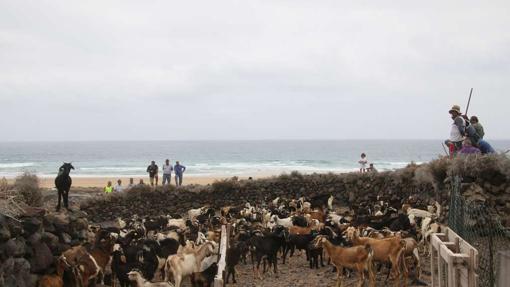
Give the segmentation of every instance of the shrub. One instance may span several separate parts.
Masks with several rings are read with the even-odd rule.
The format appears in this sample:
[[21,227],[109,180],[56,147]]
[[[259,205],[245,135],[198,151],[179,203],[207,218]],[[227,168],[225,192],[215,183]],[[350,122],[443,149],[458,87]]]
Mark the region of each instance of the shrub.
[[234,191],[238,189],[239,189],[239,182],[236,177],[231,179],[219,180],[212,183],[212,188],[214,192],[224,192],[226,193]]
[[450,161],[448,157],[441,157],[440,159],[434,160],[427,164],[428,170],[435,182],[438,186],[441,186],[448,175],[448,172]]
[[124,196],[129,199],[134,199],[139,198],[137,199],[143,200],[148,194],[149,193],[154,191],[150,185],[135,185],[120,195]]
[[9,188],[9,186],[6,178],[4,176],[0,181],[0,191],[7,191]]
[[17,177],[14,184],[14,188],[18,193],[18,195],[22,201],[31,206],[42,206],[42,195],[41,191],[39,187],[39,181],[36,175],[26,172],[21,175]]

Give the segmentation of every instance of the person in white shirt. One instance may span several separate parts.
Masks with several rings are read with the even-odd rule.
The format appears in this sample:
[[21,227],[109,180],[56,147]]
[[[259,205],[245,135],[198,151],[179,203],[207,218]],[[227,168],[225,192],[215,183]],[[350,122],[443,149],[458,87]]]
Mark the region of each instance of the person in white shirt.
[[129,185],[128,183],[127,189],[130,189],[135,186],[134,181],[134,179],[132,178],[129,179]]
[[361,173],[365,173],[367,170],[366,166],[368,162],[367,157],[366,159],[366,154],[364,153],[361,154],[361,158],[358,162],[360,165],[360,171]]
[[122,187],[122,183],[121,179],[118,179],[117,183],[114,187],[114,192],[122,192],[124,189],[123,185]]
[[163,179],[162,183],[164,186],[166,182],[169,186],[171,182],[171,175],[173,170],[173,166],[170,164],[170,160],[168,159],[166,159],[165,163],[164,163],[162,168],[163,170]]

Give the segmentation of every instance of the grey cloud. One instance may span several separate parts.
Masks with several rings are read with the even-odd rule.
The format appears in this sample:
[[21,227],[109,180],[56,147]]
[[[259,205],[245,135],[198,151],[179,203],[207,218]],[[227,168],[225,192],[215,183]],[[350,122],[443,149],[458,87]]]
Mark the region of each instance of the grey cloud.
[[[390,3],[323,1],[287,1],[90,1],[83,2],[57,1],[3,1],[0,6],[0,128],[3,132],[1,140],[63,140],[58,128],[66,127],[75,139],[229,139],[296,138],[439,138],[447,136],[450,120],[446,112],[453,103],[464,105],[470,87],[476,88],[471,110],[481,116],[492,138],[506,138],[509,131],[499,117],[510,103],[509,91],[510,65],[509,4],[504,1],[479,2],[471,1],[431,1],[424,3],[398,1]],[[62,122],[63,116],[73,118],[67,123]]]

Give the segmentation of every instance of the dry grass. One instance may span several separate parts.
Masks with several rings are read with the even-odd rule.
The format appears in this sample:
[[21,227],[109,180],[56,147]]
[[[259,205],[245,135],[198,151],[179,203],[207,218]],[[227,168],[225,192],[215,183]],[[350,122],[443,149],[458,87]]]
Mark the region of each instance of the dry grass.
[[26,172],[16,178],[13,188],[17,192],[20,197],[21,201],[22,201],[28,205],[33,206],[42,206],[42,193],[39,187],[39,180],[36,175]]

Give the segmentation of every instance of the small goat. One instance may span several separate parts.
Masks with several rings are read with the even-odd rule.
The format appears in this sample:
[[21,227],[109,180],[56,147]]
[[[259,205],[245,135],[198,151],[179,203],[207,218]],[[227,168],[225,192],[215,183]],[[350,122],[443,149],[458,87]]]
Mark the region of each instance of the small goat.
[[343,269],[346,268],[357,270],[359,275],[359,286],[363,286],[365,279],[365,275],[364,271],[367,270],[369,278],[369,286],[375,286],[375,278],[372,264],[373,256],[373,251],[369,245],[351,247],[345,248],[333,245],[324,235],[318,235],[313,242],[316,248],[323,247],[330,258],[332,263],[336,266],[337,272],[337,286],[343,286]]

